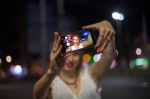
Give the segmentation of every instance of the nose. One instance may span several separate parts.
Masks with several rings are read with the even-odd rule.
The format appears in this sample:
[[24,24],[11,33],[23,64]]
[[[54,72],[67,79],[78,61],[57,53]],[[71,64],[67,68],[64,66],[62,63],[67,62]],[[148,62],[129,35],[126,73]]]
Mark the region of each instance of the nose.
[[74,55],[70,54],[67,59],[68,61],[72,62],[73,60],[73,56]]
[[67,53],[65,56],[66,61],[73,61],[73,54],[71,53]]

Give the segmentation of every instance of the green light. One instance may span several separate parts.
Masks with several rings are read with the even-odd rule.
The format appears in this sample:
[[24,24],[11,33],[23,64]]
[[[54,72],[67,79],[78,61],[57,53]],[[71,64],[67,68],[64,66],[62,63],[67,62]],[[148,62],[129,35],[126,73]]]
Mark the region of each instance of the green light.
[[135,65],[140,66],[142,65],[147,66],[149,63],[148,59],[144,58],[137,58],[135,61]]
[[93,56],[92,54],[91,57],[92,57],[88,63],[89,64],[90,64],[94,63]]
[[90,53],[91,58],[88,63],[88,64],[92,64],[93,62],[93,53]]
[[145,58],[144,61],[144,65],[148,65],[149,63],[148,59]]
[[130,62],[130,66],[131,68],[135,68],[142,67],[144,69],[148,69],[149,61],[149,59],[147,58],[138,58],[134,60],[131,60]]
[[130,66],[131,68],[135,67],[135,63],[134,60],[131,60],[130,62]]
[[135,65],[139,66],[144,64],[144,59],[143,58],[139,58],[135,60]]

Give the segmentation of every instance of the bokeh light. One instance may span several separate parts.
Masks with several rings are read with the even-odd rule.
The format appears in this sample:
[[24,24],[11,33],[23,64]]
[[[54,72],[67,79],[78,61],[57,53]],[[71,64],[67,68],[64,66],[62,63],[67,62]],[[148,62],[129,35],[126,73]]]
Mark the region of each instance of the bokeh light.
[[136,68],[142,67],[140,68],[144,69],[148,69],[149,61],[147,58],[137,58],[135,59],[130,61],[130,67],[131,69]]
[[22,67],[20,65],[16,65],[14,69],[16,74],[19,75],[21,75],[22,71]]
[[114,59],[111,64],[110,69],[115,69],[117,65],[117,63],[115,59]]
[[86,62],[82,62],[82,66],[85,68],[86,68],[90,65]]
[[24,68],[20,65],[12,65],[14,66],[10,66],[10,70],[11,74],[15,76],[16,78],[20,78],[26,76],[28,72],[26,68],[24,66]]
[[90,61],[91,57],[89,54],[84,54],[83,57],[83,62],[89,63],[88,62]]
[[124,20],[124,15],[118,12],[113,12],[112,14],[112,18],[116,20]]
[[2,64],[2,59],[0,57],[0,64]]
[[95,54],[93,58],[94,62],[97,62],[101,59],[102,53],[98,54]]
[[119,53],[119,52],[116,48],[116,54],[118,57]]
[[9,55],[7,56],[6,57],[6,62],[10,63],[12,61],[12,57]]
[[136,51],[136,55],[141,55],[142,53],[142,49],[141,48],[137,48]]
[[148,60],[144,58],[138,58],[135,60],[135,64],[139,66],[142,65],[148,65]]

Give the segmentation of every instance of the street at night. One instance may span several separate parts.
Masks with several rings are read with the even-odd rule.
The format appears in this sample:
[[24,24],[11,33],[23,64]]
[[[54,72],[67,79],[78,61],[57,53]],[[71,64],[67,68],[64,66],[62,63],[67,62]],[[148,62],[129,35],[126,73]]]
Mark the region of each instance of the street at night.
[[[104,78],[102,82],[102,87],[103,85],[102,92],[102,99],[150,99],[150,78],[136,77],[130,76],[110,76],[112,75],[104,77]],[[32,96],[32,92],[33,86],[36,80],[25,80],[23,81],[13,81],[5,83],[0,83],[0,95],[1,99],[33,99]]]

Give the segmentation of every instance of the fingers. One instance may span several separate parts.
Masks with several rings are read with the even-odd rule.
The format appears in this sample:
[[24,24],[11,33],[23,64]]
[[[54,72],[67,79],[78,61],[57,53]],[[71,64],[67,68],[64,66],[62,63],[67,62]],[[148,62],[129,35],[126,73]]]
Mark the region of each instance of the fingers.
[[55,46],[52,51],[55,53],[59,48],[61,44],[61,38],[59,37],[56,42]]
[[57,56],[61,55],[60,54],[62,49],[62,45],[61,44],[55,54]]
[[61,38],[58,32],[55,32],[54,35],[54,42],[53,47],[51,51],[51,55],[52,59],[54,59],[55,60],[59,55],[62,49],[61,40]]
[[71,55],[71,53],[66,53],[64,56],[65,59]]
[[83,25],[82,29],[94,29],[99,30],[99,35],[96,45],[95,44],[94,48],[98,48],[104,46],[105,45],[106,47],[107,43],[104,43],[109,41],[104,41],[107,39],[108,40],[109,37],[108,36],[113,34],[111,33],[115,34],[114,30],[111,24],[109,24],[111,23],[107,21],[103,21],[101,22],[90,25],[84,26]]
[[94,29],[98,30],[98,24],[96,22],[95,24],[84,26],[83,25],[82,29]]
[[58,49],[57,49],[55,53],[53,53],[51,57],[53,57],[53,60],[50,61],[52,61],[51,64],[52,68],[51,69],[55,72],[59,71],[59,64],[57,62],[61,57],[60,56],[62,48],[62,45],[60,45]]
[[56,60],[58,62],[59,70],[61,66],[62,68],[62,66],[59,65],[63,65],[63,61],[64,63],[63,59],[64,59],[61,55],[62,45],[60,45],[60,46],[56,53],[55,52],[56,57],[60,57]]
[[58,60],[61,54],[62,46],[63,45],[60,45],[58,49],[57,49],[55,53],[53,51],[53,58],[56,62],[57,58]]
[[105,35],[105,29],[101,29],[100,31],[99,29],[100,33],[96,44],[94,47],[95,48],[97,48],[101,46],[105,38],[104,33]]
[[97,43],[96,42],[95,48],[101,47],[107,38],[110,34],[110,29],[105,28],[107,29],[104,28],[102,28],[99,30],[100,32]]
[[52,51],[55,52],[57,52],[55,51],[59,48],[61,41],[60,34],[57,32],[55,32],[54,35],[54,42]]
[[54,41],[52,49],[56,46],[56,43],[58,39],[59,35],[59,33],[58,32],[54,32]]
[[106,39],[104,43],[101,48],[101,52],[103,52],[105,48],[106,48],[109,43],[111,39],[111,35],[109,35]]
[[107,47],[110,41],[114,35],[113,33],[109,33],[109,34],[104,41],[102,45],[103,46],[101,46],[97,49],[97,53],[103,53],[105,48]]

